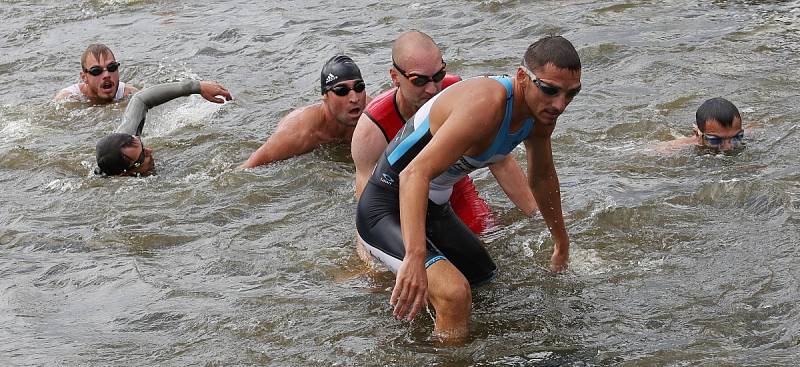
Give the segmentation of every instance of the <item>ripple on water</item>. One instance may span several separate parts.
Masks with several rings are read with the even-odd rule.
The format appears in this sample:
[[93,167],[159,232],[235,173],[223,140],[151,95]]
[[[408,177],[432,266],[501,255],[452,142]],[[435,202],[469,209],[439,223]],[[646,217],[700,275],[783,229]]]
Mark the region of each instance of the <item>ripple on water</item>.
[[[799,5],[791,2],[738,1],[718,2],[540,2],[494,1],[399,4],[388,2],[338,4],[303,1],[273,5],[235,0],[223,3],[92,0],[77,3],[1,2],[3,50],[0,65],[4,104],[0,109],[0,198],[0,323],[11,337],[0,352],[11,364],[72,365],[625,365],[795,365],[798,345],[797,229],[800,224],[795,121],[797,69]],[[461,345],[445,345],[430,337],[434,318],[425,311],[412,323],[393,320],[388,302],[395,276],[384,268],[367,269],[352,251],[355,210],[349,149],[326,149],[259,169],[239,171],[232,168],[259,146],[291,108],[319,101],[319,67],[331,54],[343,52],[358,60],[372,95],[389,86],[390,45],[402,28],[430,33],[443,50],[450,71],[466,76],[513,72],[525,47],[542,34],[564,34],[577,46],[584,62],[583,91],[558,123],[553,146],[571,243],[571,270],[555,275],[547,269],[553,242],[539,214],[531,220],[515,210],[487,171],[475,174],[480,190],[497,210],[501,226],[483,238],[501,270],[496,281],[474,290],[470,337]],[[118,126],[125,106],[61,105],[49,101],[56,89],[77,81],[77,58],[89,42],[106,41],[123,61],[122,79],[140,87],[186,78],[220,81],[235,92],[236,102],[218,106],[192,96],[150,110],[145,142],[157,150],[158,175],[143,179],[91,177],[95,140]],[[729,96],[749,119],[765,125],[740,155],[723,156],[685,150],[669,156],[646,151],[651,144],[690,134],[696,103],[713,95]],[[209,32],[208,24],[226,24]]]

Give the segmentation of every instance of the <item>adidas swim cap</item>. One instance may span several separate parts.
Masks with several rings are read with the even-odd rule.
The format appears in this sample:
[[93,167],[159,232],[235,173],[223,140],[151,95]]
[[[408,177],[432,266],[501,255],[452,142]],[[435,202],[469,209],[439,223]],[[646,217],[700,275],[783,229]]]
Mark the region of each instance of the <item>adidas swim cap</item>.
[[360,70],[353,60],[350,57],[342,55],[338,55],[329,59],[323,67],[321,73],[321,93],[324,94],[329,88],[342,81],[351,80],[363,80]]
[[129,134],[115,133],[104,137],[97,142],[96,149],[96,156],[98,168],[95,173],[99,174],[114,175],[118,175],[125,171],[130,165],[125,159],[121,150],[125,146],[129,144],[133,141],[133,136]]

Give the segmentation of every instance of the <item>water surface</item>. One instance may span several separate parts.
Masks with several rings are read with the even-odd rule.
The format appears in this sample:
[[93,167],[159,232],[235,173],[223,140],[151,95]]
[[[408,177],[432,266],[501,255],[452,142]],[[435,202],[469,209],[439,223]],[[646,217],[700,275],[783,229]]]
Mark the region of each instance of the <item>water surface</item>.
[[[800,270],[800,185],[798,81],[800,46],[800,3],[793,1],[638,1],[436,1],[424,3],[384,2],[182,2],[98,0],[63,2],[2,1],[0,35],[0,275],[0,361],[4,365],[437,365],[449,366],[551,365],[795,365],[800,359]],[[513,73],[527,45],[546,34],[563,34],[575,44],[583,60],[583,91],[561,118],[553,140],[568,231],[572,241],[570,272],[557,275],[546,270],[553,243],[541,218],[527,219],[506,199],[488,171],[474,174],[479,189],[498,213],[503,227],[483,238],[502,272],[494,283],[476,290],[468,342],[448,347],[430,338],[433,320],[425,314],[410,324],[392,320],[388,300],[394,277],[382,268],[371,270],[353,253],[353,169],[348,147],[323,148],[311,154],[250,171],[234,170],[273,131],[278,120],[293,108],[318,101],[319,68],[333,53],[348,53],[360,66],[372,96],[389,87],[390,45],[401,31],[422,29],[440,43],[450,70],[463,76]],[[144,133],[147,144],[155,149],[158,175],[142,179],[93,177],[94,142],[119,124],[125,105],[79,108],[51,103],[56,90],[78,81],[80,52],[92,41],[110,44],[122,66],[121,79],[139,87],[188,78],[220,81],[232,91],[236,101],[217,107],[194,95],[152,109]],[[732,156],[699,153],[689,148],[665,155],[652,149],[658,143],[690,134],[696,108],[705,98],[728,97],[756,129],[747,131],[747,149]]]

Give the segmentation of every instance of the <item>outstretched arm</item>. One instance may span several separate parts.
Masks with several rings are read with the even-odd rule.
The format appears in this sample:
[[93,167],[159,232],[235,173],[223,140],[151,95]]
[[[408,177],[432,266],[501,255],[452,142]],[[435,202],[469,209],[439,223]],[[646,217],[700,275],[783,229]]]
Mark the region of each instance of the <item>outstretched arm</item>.
[[126,109],[123,123],[117,128],[115,132],[127,133],[133,135],[140,135],[144,125],[147,111],[151,108],[167,102],[176,98],[193,94],[200,94],[207,100],[216,103],[222,103],[226,100],[231,100],[232,98],[229,92],[221,85],[215,82],[187,80],[186,81],[162,84],[147,88],[135,94],[129,103]]
[[515,159],[509,154],[505,159],[489,166],[489,168],[499,184],[511,201],[527,215],[530,216],[536,211],[537,205],[525,174]]
[[239,166],[239,168],[251,168],[277,161],[283,160],[310,152],[318,146],[320,142],[315,133],[314,125],[316,117],[315,116],[314,106],[294,110],[281,121],[275,131],[262,146],[257,149],[246,161]]

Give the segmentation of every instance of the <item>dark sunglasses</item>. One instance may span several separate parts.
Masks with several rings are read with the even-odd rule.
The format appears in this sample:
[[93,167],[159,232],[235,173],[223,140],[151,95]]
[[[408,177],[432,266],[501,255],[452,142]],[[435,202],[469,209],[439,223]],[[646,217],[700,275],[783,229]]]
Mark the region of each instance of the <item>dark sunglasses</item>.
[[331,91],[338,96],[346,96],[352,90],[359,94],[365,90],[365,82],[362,80],[358,80],[351,88],[345,85],[338,85],[328,88],[328,91]]
[[415,73],[409,73],[400,68],[393,60],[393,67],[405,77],[410,80],[412,84],[420,88],[430,82],[436,83],[441,82],[444,78],[446,74],[446,63],[442,61],[443,66],[440,70],[431,76],[423,75]]
[[116,62],[111,62],[104,68],[100,66],[93,66],[87,69],[85,67],[83,70],[88,73],[94,76],[98,76],[102,74],[104,70],[106,70],[110,73],[116,72],[118,69],[120,65],[120,63]]
[[[550,96],[557,96],[561,92],[561,88],[555,87],[548,84],[542,81],[525,65],[521,65],[522,69],[524,70],[531,80],[545,95]],[[579,88],[571,90],[565,92],[568,98],[573,98],[582,90]]]
[[707,135],[706,133],[702,133],[703,138],[705,139],[708,145],[712,146],[717,147],[723,144],[726,140],[730,140],[730,143],[735,146],[740,145],[742,142],[744,137],[744,133],[743,131],[732,137],[728,138],[717,137],[719,136]]

